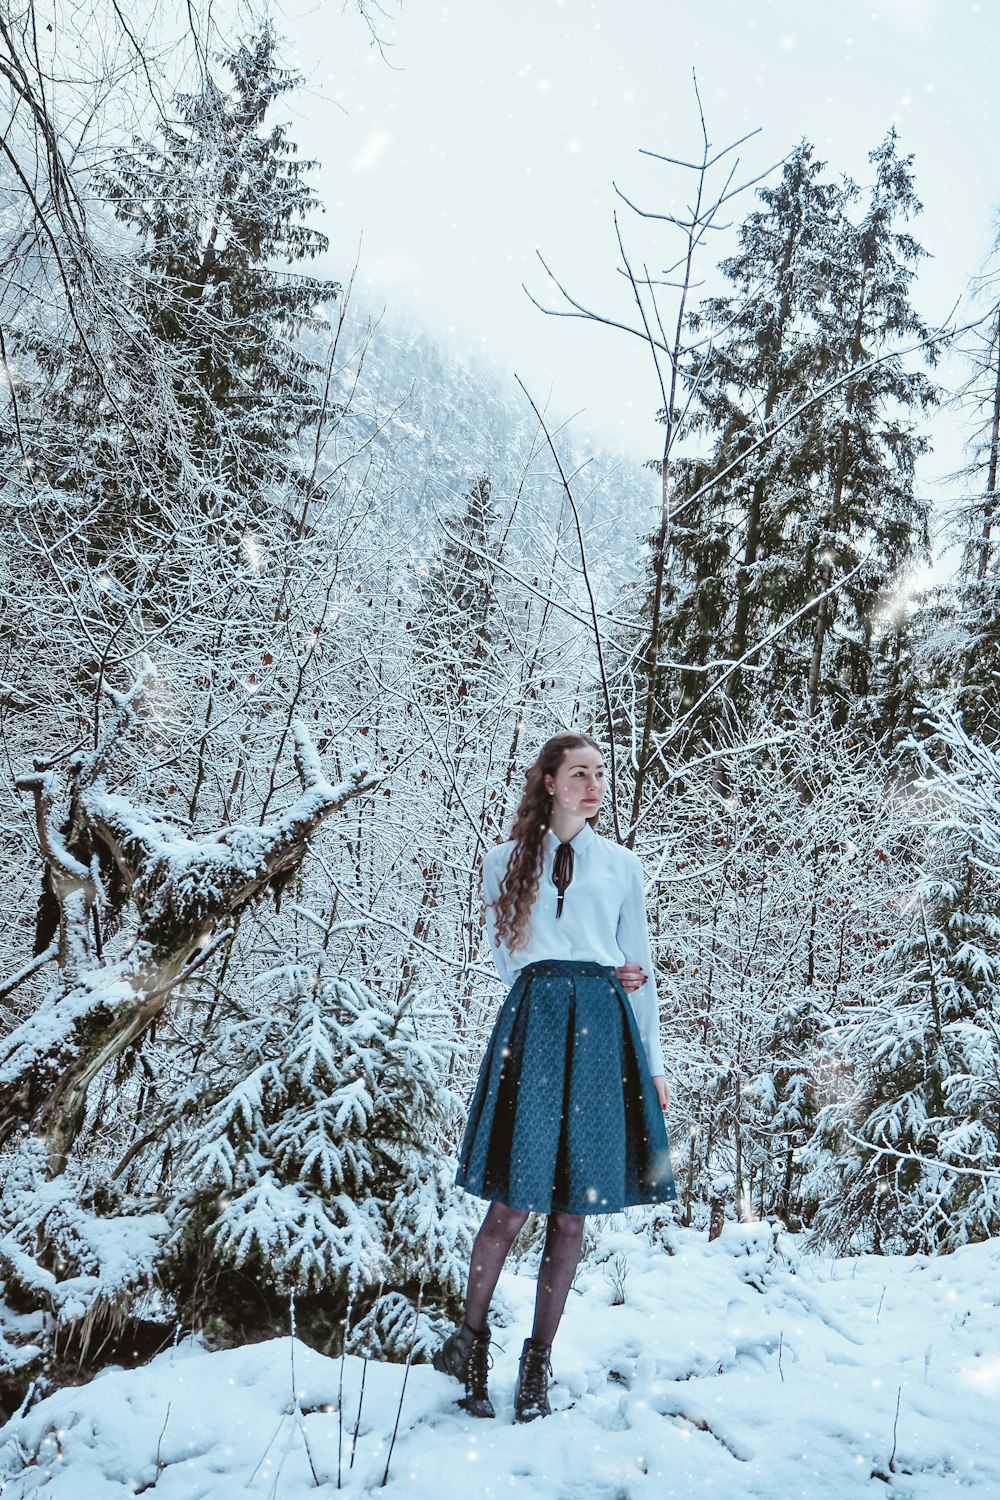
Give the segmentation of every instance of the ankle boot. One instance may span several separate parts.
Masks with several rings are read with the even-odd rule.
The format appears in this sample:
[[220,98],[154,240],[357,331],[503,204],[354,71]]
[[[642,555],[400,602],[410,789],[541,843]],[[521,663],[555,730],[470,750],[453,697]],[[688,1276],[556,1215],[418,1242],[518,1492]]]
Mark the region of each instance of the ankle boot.
[[551,1374],[550,1345],[529,1338],[524,1341],[514,1396],[514,1421],[527,1422],[552,1413],[548,1399],[548,1381]]
[[487,1375],[489,1366],[492,1362],[489,1354],[490,1338],[489,1330],[479,1334],[464,1323],[462,1327],[451,1334],[432,1358],[433,1367],[438,1371],[452,1375],[464,1384],[466,1394],[457,1403],[474,1417],[493,1418],[496,1414],[487,1390]]

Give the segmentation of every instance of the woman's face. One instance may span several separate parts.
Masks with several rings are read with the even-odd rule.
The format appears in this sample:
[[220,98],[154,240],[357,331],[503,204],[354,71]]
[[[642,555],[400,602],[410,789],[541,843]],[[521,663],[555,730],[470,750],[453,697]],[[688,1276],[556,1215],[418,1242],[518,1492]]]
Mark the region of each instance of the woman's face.
[[555,774],[545,776],[545,785],[555,805],[571,816],[589,818],[595,815],[601,805],[606,789],[604,762],[600,752],[587,746],[567,749]]

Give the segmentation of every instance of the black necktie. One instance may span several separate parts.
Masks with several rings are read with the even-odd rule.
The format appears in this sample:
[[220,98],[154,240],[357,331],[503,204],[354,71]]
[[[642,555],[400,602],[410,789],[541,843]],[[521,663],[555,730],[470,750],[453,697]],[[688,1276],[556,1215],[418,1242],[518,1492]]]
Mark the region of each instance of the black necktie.
[[574,869],[574,851],[571,842],[561,842],[555,854],[552,873],[552,880],[558,891],[556,918],[560,918],[562,914],[565,892],[572,882]]

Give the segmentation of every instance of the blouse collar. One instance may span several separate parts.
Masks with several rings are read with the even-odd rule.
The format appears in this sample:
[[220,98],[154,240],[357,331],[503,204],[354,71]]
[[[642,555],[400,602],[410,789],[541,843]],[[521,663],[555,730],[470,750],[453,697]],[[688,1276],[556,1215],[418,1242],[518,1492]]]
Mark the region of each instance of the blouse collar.
[[[585,822],[582,829],[574,837],[570,842],[575,853],[580,853],[590,845],[597,836],[589,822]],[[558,847],[561,841],[550,827],[545,834],[546,851],[551,852]]]

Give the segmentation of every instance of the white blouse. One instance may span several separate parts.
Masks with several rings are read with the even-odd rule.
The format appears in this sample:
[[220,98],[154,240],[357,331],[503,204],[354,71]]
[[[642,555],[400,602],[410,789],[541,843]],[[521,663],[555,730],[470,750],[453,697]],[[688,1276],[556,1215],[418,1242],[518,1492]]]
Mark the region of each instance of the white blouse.
[[531,912],[526,946],[513,952],[497,939],[495,905],[514,844],[510,842],[487,850],[483,860],[483,882],[487,926],[493,957],[501,978],[509,987],[523,967],[543,959],[590,961],[616,968],[626,962],[638,962],[649,978],[629,997],[652,1075],[663,1074],[656,978],[650,948],[641,862],[633,852],[600,836],[586,823],[572,841],[575,873],[565,893],[562,915],[556,919],[557,895],[551,872],[559,840],[550,829],[544,834],[542,867],[537,894]]

